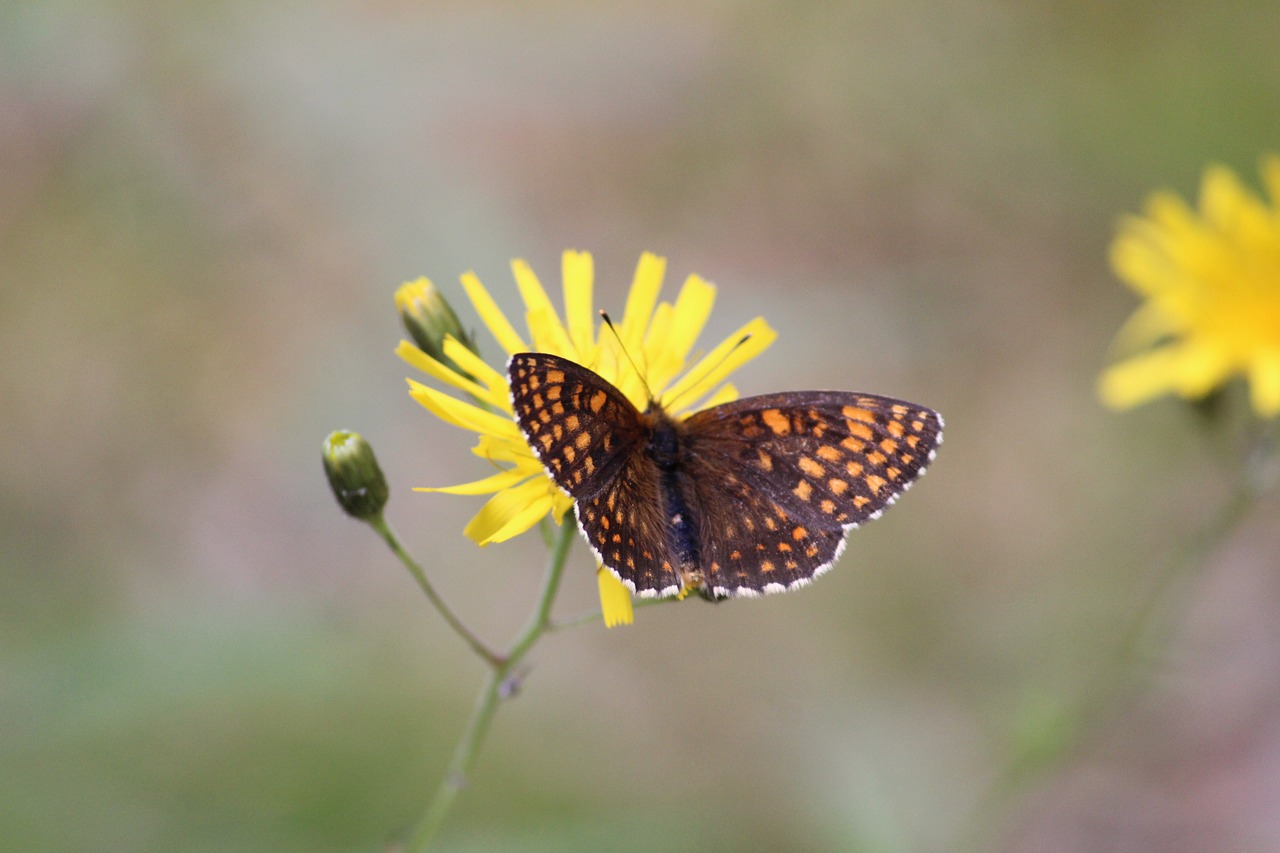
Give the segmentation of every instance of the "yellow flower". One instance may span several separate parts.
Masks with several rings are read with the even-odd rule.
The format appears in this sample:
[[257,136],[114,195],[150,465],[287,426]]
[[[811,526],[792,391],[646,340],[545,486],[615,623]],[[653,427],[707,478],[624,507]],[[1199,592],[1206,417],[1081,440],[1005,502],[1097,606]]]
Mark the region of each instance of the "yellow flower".
[[1247,378],[1252,407],[1262,418],[1280,415],[1280,208],[1280,155],[1266,158],[1261,173],[1270,204],[1245,188],[1234,173],[1220,165],[1208,168],[1203,178],[1199,212],[1171,193],[1156,193],[1148,203],[1147,216],[1124,219],[1110,254],[1115,273],[1146,300],[1118,333],[1115,348],[1130,357],[1106,369],[1100,377],[1100,397],[1110,406],[1124,409],[1170,392],[1189,399],[1198,399],[1238,374]]
[[[762,318],[753,319],[699,359],[693,347],[710,314],[715,298],[715,287],[697,275],[689,275],[674,302],[658,302],[666,260],[646,252],[640,259],[615,336],[601,324],[593,306],[593,263],[590,253],[565,251],[562,262],[564,321],[529,265],[521,259],[511,262],[515,280],[523,299],[528,338],[521,337],[473,272],[462,275],[462,284],[481,319],[508,356],[522,351],[542,351],[562,356],[588,367],[617,387],[642,411],[649,403],[645,388],[675,417],[737,398],[735,386],[724,382],[728,375],[768,347],[777,335]],[[404,340],[396,351],[403,360],[439,382],[471,398],[471,402],[410,379],[410,395],[440,419],[478,434],[473,452],[498,469],[482,479],[456,486],[421,490],[470,495],[493,494],[463,532],[482,546],[503,541],[528,531],[549,513],[559,524],[573,501],[556,487],[525,440],[514,419],[506,370],[493,368],[451,335],[443,342],[443,354],[457,366],[456,370]],[[606,571],[600,585],[606,620],[631,621],[608,583],[623,587]]]

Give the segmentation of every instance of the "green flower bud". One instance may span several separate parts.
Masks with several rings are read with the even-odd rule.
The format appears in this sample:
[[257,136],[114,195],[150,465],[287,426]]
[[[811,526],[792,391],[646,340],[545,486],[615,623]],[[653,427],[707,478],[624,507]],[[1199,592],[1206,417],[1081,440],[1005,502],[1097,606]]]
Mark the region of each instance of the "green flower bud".
[[466,376],[444,353],[445,336],[452,336],[473,352],[478,351],[471,335],[464,331],[458,318],[440,291],[426,277],[400,285],[395,294],[395,302],[404,326],[419,348],[436,360]]
[[372,448],[364,438],[357,433],[345,431],[335,431],[325,439],[323,449],[324,468],[333,493],[343,510],[355,518],[368,521],[379,517],[389,497],[388,484],[378,464]]

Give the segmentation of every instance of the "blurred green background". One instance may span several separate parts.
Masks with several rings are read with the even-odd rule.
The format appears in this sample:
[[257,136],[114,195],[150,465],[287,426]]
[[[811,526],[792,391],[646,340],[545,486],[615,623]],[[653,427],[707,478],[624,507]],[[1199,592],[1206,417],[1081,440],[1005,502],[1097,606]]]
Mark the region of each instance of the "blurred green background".
[[[1165,616],[1167,641],[1079,743],[1056,759],[1057,719],[1111,657],[1162,568],[1226,498],[1227,483],[1190,412],[1170,401],[1118,416],[1100,409],[1092,388],[1112,334],[1135,304],[1105,265],[1116,218],[1163,185],[1193,196],[1204,165],[1223,161],[1254,182],[1259,155],[1280,145],[1280,11],[1266,0],[1146,2],[963,0],[838,3],[551,3],[454,2],[90,3],[9,1],[0,13],[0,850],[377,851],[413,821],[441,775],[484,673],[373,534],[341,516],[321,476],[320,443],[330,429],[356,428],[373,442],[394,489],[388,514],[444,592],[484,635],[502,643],[522,625],[542,569],[531,538],[478,551],[460,532],[481,501],[409,490],[481,475],[467,435],[433,419],[407,397],[391,292],[404,279],[431,276],[475,326],[456,276],[473,267],[509,312],[518,305],[507,261],[522,256],[553,286],[565,247],[595,253],[598,303],[617,312],[642,249],[669,257],[667,295],[692,271],[721,286],[706,345],[760,313],[781,332],[773,350],[737,375],[743,394],[825,386],[895,394],[945,413],[948,439],[930,475],[882,521],[854,534],[839,568],[800,594],[714,606],[696,602],[641,611],[633,628],[564,631],[537,648],[524,692],[504,709],[441,843],[452,851],[948,851],[962,842],[1011,851],[1256,851],[1280,847],[1280,550],[1273,498],[1182,589]],[[589,608],[596,586],[584,548],[572,560],[558,612]],[[1049,755],[1041,773],[1007,773]]]

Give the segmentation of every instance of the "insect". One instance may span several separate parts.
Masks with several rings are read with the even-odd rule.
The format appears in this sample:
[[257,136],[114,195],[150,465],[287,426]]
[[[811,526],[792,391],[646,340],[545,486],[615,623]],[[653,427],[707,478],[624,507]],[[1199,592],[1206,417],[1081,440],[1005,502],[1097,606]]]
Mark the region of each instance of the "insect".
[[641,597],[665,597],[694,591],[711,599],[779,592],[802,586],[830,568],[842,552],[847,531],[877,517],[925,470],[942,438],[943,420],[938,413],[921,405],[870,394],[807,390],[750,397],[700,411],[680,421],[652,401],[642,413],[616,387],[586,367],[552,354],[529,352],[512,355],[508,368],[515,417],[527,440],[556,485],[573,498],[580,531],[602,564]]

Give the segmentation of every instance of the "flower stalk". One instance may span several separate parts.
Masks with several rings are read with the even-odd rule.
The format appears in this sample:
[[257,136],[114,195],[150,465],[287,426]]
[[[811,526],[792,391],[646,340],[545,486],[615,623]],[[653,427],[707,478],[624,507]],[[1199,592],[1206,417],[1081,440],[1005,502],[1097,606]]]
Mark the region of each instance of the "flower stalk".
[[547,568],[537,602],[528,622],[507,653],[496,660],[490,660],[491,670],[477,701],[463,736],[455,750],[447,771],[422,816],[412,830],[405,847],[406,853],[421,853],[428,850],[459,793],[466,785],[501,699],[512,696],[518,687],[518,668],[524,658],[543,635],[554,628],[550,614],[562,578],[567,556],[576,533],[572,524],[562,524],[559,530],[549,556]]

